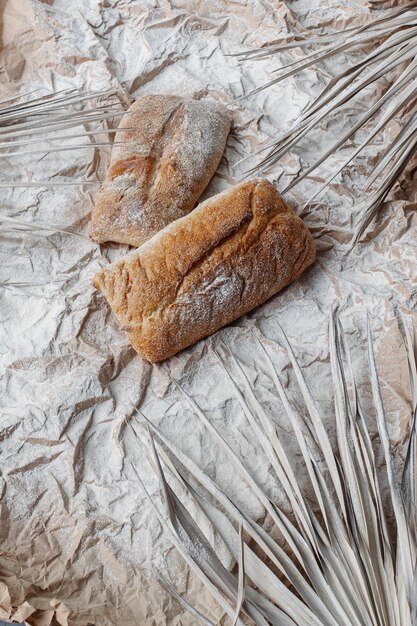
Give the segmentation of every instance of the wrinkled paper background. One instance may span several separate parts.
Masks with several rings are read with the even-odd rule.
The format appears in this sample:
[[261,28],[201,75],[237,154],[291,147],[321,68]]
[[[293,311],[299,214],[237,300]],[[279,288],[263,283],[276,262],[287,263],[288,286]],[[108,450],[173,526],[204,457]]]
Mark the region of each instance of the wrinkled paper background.
[[[254,331],[262,334],[275,349],[277,366],[297,402],[297,390],[280,341],[280,324],[287,333],[332,433],[331,394],[327,333],[328,310],[339,304],[365,404],[369,398],[366,370],[365,311],[369,311],[393,442],[400,455],[410,412],[408,375],[400,327],[401,312],[411,328],[414,320],[416,261],[415,189],[412,164],[360,244],[348,256],[345,251],[354,208],[352,189],[359,189],[378,154],[402,121],[398,120],[329,189],[304,217],[318,239],[320,251],[315,265],[285,291],[249,315],[161,365],[152,367],[135,354],[90,280],[97,268],[127,252],[124,246],[96,246],[84,238],[67,234],[1,231],[0,281],[28,282],[27,287],[1,288],[1,375],[0,486],[1,492],[0,617],[40,624],[190,625],[196,622],[160,585],[156,576],[161,576],[213,620],[222,618],[220,609],[185,567],[161,529],[138,480],[137,471],[158,505],[162,506],[158,487],[132,425],[141,431],[132,407],[137,406],[218,482],[222,489],[251,515],[262,518],[263,512],[168,378],[176,378],[239,453],[264,489],[280,501],[269,470],[212,349],[228,364],[231,360],[224,343],[239,358],[266,410],[277,420],[279,432],[298,463],[298,452],[270,380],[263,372]],[[248,99],[237,99],[262,83],[288,56],[241,63],[226,55],[273,41],[296,29],[311,27],[324,31],[363,23],[371,12],[366,0],[296,0],[287,4],[274,0],[55,0],[1,0],[0,98],[38,88],[40,93],[67,88],[89,89],[122,88],[125,107],[135,97],[149,93],[171,93],[218,99],[234,110],[234,125],[221,166],[204,194],[205,198],[241,179],[244,165],[232,166],[290,123],[328,78],[327,69],[311,70]],[[98,185],[2,190],[1,214],[32,222],[58,224],[85,234]],[[85,135],[85,149],[62,153],[47,152],[50,144],[39,144],[46,152],[1,160],[0,181],[63,178],[102,181],[110,151],[93,148]],[[352,106],[279,164],[270,177],[282,189],[306,163],[310,162],[354,119]],[[322,170],[313,181],[303,183],[287,198],[297,211],[321,179]],[[335,165],[353,147],[351,142],[331,162]]]

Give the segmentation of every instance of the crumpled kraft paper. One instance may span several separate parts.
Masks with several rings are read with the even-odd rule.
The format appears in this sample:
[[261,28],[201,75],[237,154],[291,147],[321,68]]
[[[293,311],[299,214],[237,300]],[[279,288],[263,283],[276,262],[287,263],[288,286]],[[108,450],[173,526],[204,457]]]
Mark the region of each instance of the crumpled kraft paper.
[[[262,520],[263,511],[170,381],[178,380],[243,458],[260,485],[286,507],[216,357],[217,353],[227,365],[231,358],[228,349],[242,362],[255,390],[297,463],[300,456],[272,385],[260,367],[255,335],[259,333],[276,345],[276,363],[296,402],[300,402],[294,378],[280,343],[280,326],[285,328],[332,435],[333,430],[327,323],[330,308],[339,305],[365,405],[370,399],[366,360],[366,310],[370,317],[392,439],[399,456],[407,430],[410,407],[407,361],[401,335],[401,313],[410,327],[414,323],[416,260],[416,189],[412,164],[368,231],[366,238],[347,256],[344,247],[355,209],[352,188],[359,188],[379,152],[389,139],[391,128],[333,184],[304,219],[319,241],[317,264],[276,298],[208,339],[156,367],[144,362],[129,346],[102,297],[92,288],[91,277],[100,266],[125,254],[127,247],[110,245],[100,248],[86,239],[57,232],[52,234],[1,232],[0,281],[30,282],[29,287],[0,288],[1,426],[0,430],[1,510],[0,543],[0,617],[36,624],[106,625],[190,625],[196,622],[158,582],[163,579],[213,620],[223,620],[222,612],[184,565],[158,523],[137,475],[160,507],[162,503],[157,482],[146,461],[135,406],[177,443],[249,514]],[[293,30],[344,28],[367,21],[370,11],[367,0],[301,0],[291,3],[257,0],[100,0],[0,0],[1,47],[0,56],[0,97],[38,89],[40,94],[69,87],[88,90],[120,86],[122,103],[147,93],[171,93],[219,99],[233,110],[234,124],[222,162],[203,199],[238,181],[252,161],[233,167],[294,121],[300,111],[323,86],[332,67],[309,70],[253,97],[237,100],[265,81],[290,55],[242,63],[226,55],[276,41]],[[97,186],[2,190],[2,214],[33,222],[55,223],[85,234]],[[45,153],[1,160],[0,180],[56,178],[102,181],[111,153],[90,147],[87,135],[85,150],[57,153],[44,141]],[[354,119],[351,108],[284,159],[270,177],[280,190]],[[325,175],[322,171],[298,187],[286,198],[297,212]],[[229,553],[214,534],[226,565],[234,566]],[[333,161],[345,158],[347,147]]]

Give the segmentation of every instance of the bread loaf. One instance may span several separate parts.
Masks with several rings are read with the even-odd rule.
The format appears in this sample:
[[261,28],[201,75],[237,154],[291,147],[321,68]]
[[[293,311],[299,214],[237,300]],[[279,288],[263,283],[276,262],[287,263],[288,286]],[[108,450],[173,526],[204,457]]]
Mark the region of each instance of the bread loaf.
[[193,212],[171,224],[138,249],[131,252],[122,260],[110,265],[95,276],[94,284],[105,296],[133,346],[144,358],[152,362],[161,361],[208,335],[259,305],[298,277],[315,259],[315,246],[312,236],[304,224],[282,200],[272,184],[265,180],[251,180],[242,183],[200,204]]
[[231,123],[231,119],[226,109],[217,103],[164,95],[149,95],[138,99],[121,119],[121,127],[131,130],[122,130],[116,134],[115,142],[129,142],[122,146],[113,146],[111,164],[92,213],[90,228],[90,237],[97,242],[113,241],[138,246],[171,222],[187,214],[194,206],[216,170],[223,154]]

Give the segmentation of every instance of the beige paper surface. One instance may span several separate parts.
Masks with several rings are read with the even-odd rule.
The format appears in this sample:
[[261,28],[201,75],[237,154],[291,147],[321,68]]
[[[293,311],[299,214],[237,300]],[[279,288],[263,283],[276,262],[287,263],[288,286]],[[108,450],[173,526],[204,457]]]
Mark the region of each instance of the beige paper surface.
[[[315,266],[281,294],[238,322],[157,367],[146,363],[131,349],[101,296],[91,286],[92,275],[104,262],[122,257],[127,248],[113,244],[101,249],[87,240],[66,234],[1,233],[0,281],[33,282],[28,288],[0,288],[1,421],[0,436],[1,525],[0,534],[0,617],[38,625],[192,625],[196,622],[156,581],[159,575],[214,621],[223,613],[186,568],[159,526],[136,473],[161,507],[157,482],[145,459],[133,406],[137,406],[218,482],[219,486],[247,512],[260,519],[264,513],[170,381],[170,376],[180,382],[244,459],[256,478],[285,508],[268,467],[216,359],[213,348],[228,362],[223,342],[244,363],[259,398],[278,423],[279,433],[298,461],[298,451],[271,384],[261,371],[254,330],[276,343],[276,362],[299,400],[284,351],[279,347],[280,325],[285,329],[332,431],[331,390],[327,340],[328,310],[338,303],[359,378],[366,369],[365,321],[368,310],[374,334],[392,438],[399,451],[407,430],[410,404],[406,361],[398,324],[400,311],[413,324],[416,271],[416,194],[411,163],[408,176],[386,202],[363,243],[347,256],[343,250],[354,211],[352,186],[360,187],[376,156],[389,138],[389,130],[327,192],[305,220],[319,240],[320,252]],[[298,112],[325,83],[326,71],[312,70],[241,102],[236,99],[268,79],[281,58],[241,63],[226,55],[284,37],[292,28],[341,28],[365,22],[370,12],[366,1],[301,0],[291,3],[236,0],[177,0],[173,1],[89,0],[0,0],[2,47],[0,54],[0,98],[22,91],[122,87],[133,97],[151,93],[171,93],[215,98],[233,109],[234,127],[221,164],[203,199],[241,179],[244,166],[232,166],[296,119]],[[85,233],[98,186],[2,190],[2,213],[29,222],[50,222]],[[1,160],[0,179],[103,179],[110,151],[92,149],[53,154],[44,142],[45,153]],[[271,178],[280,190],[354,119],[351,110],[283,160]],[[297,211],[321,179],[298,186],[287,199]],[[225,546],[215,537],[226,564],[233,566]],[[359,390],[369,399],[366,376]]]

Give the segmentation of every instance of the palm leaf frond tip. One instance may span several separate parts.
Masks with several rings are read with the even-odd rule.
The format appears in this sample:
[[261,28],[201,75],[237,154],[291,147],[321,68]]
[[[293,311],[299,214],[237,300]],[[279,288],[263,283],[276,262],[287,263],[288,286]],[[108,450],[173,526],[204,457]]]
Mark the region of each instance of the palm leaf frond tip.
[[[232,364],[233,373],[226,366],[225,356],[217,355],[251,428],[275,474],[278,486],[285,492],[292,509],[291,519],[263,491],[240,458],[209,419],[177,382],[177,388],[198,419],[227,453],[237,472],[268,512],[275,530],[266,534],[262,526],[245,514],[196,463],[145,416],[137,412],[137,422],[131,425],[148,452],[148,458],[163,487],[165,511],[150,497],[158,519],[190,567],[220,604],[233,623],[243,625],[243,616],[255,625],[317,626],[415,626],[417,614],[416,576],[417,554],[416,448],[417,374],[414,339],[406,329],[406,337],[413,405],[406,459],[400,477],[395,471],[377,373],[371,334],[368,329],[369,360],[374,412],[386,468],[389,498],[384,498],[370,434],[356,386],[346,340],[336,317],[332,316],[329,334],[332,378],[335,392],[334,413],[337,437],[336,450],[332,447],[318,406],[311,393],[289,342],[283,334],[283,340],[307,409],[306,413],[293,405],[277,371],[269,342],[259,339],[264,361],[293,429],[311,486],[308,499],[303,495],[292,466],[273,424],[251,388],[242,366],[230,352],[226,361]],[[192,500],[194,508],[208,518],[238,564],[237,573],[231,573],[223,564],[197,521],[201,516],[192,516],[182,503],[179,488]],[[285,540],[286,550],[274,539],[277,535]],[[322,461],[318,462],[313,453],[318,448]],[[195,611],[204,624],[211,621]]]
[[[107,124],[121,117],[125,113],[117,97],[117,90],[111,89],[100,91],[80,91],[71,88],[41,96],[34,96],[32,92],[3,100],[0,104],[0,159],[13,159],[17,157],[54,152],[63,152],[86,149],[101,149],[114,144],[108,136],[117,131],[113,124]],[[4,180],[0,182],[0,187],[6,188],[21,187],[54,187],[65,185],[95,184],[99,181],[67,180],[57,180],[51,181],[18,181]],[[47,147],[39,148],[40,141],[46,143]],[[79,128],[78,133],[67,132]],[[73,139],[82,139],[75,144]],[[94,137],[99,136],[98,142]]]
[[364,26],[322,36],[302,39],[258,49],[237,55],[243,59],[270,56],[294,48],[319,47],[302,58],[289,63],[278,69],[272,79],[249,94],[257,93],[321,62],[331,59],[337,55],[368,48],[373,43],[371,51],[364,52],[361,58],[333,77],[323,90],[305,109],[291,128],[261,148],[256,154],[261,158],[255,166],[247,170],[247,174],[264,171],[276,165],[280,159],[331,117],[343,111],[344,107],[364,95],[366,89],[370,105],[349,130],[343,132],[338,140],[281,191],[286,193],[312,174],[362,129],[367,129],[366,135],[350,153],[346,159],[326,177],[324,182],[308,200],[308,205],[330,185],[333,180],[376,138],[385,130],[394,119],[403,116],[405,121],[404,128],[382,153],[374,170],[369,177],[364,190],[372,186],[372,193],[357,205],[358,213],[357,224],[353,234],[353,243],[357,242],[370,222],[376,214],[383,201],[403,172],[408,162],[417,149],[416,119],[412,112],[417,96],[417,2],[405,2],[399,7],[387,10]]

